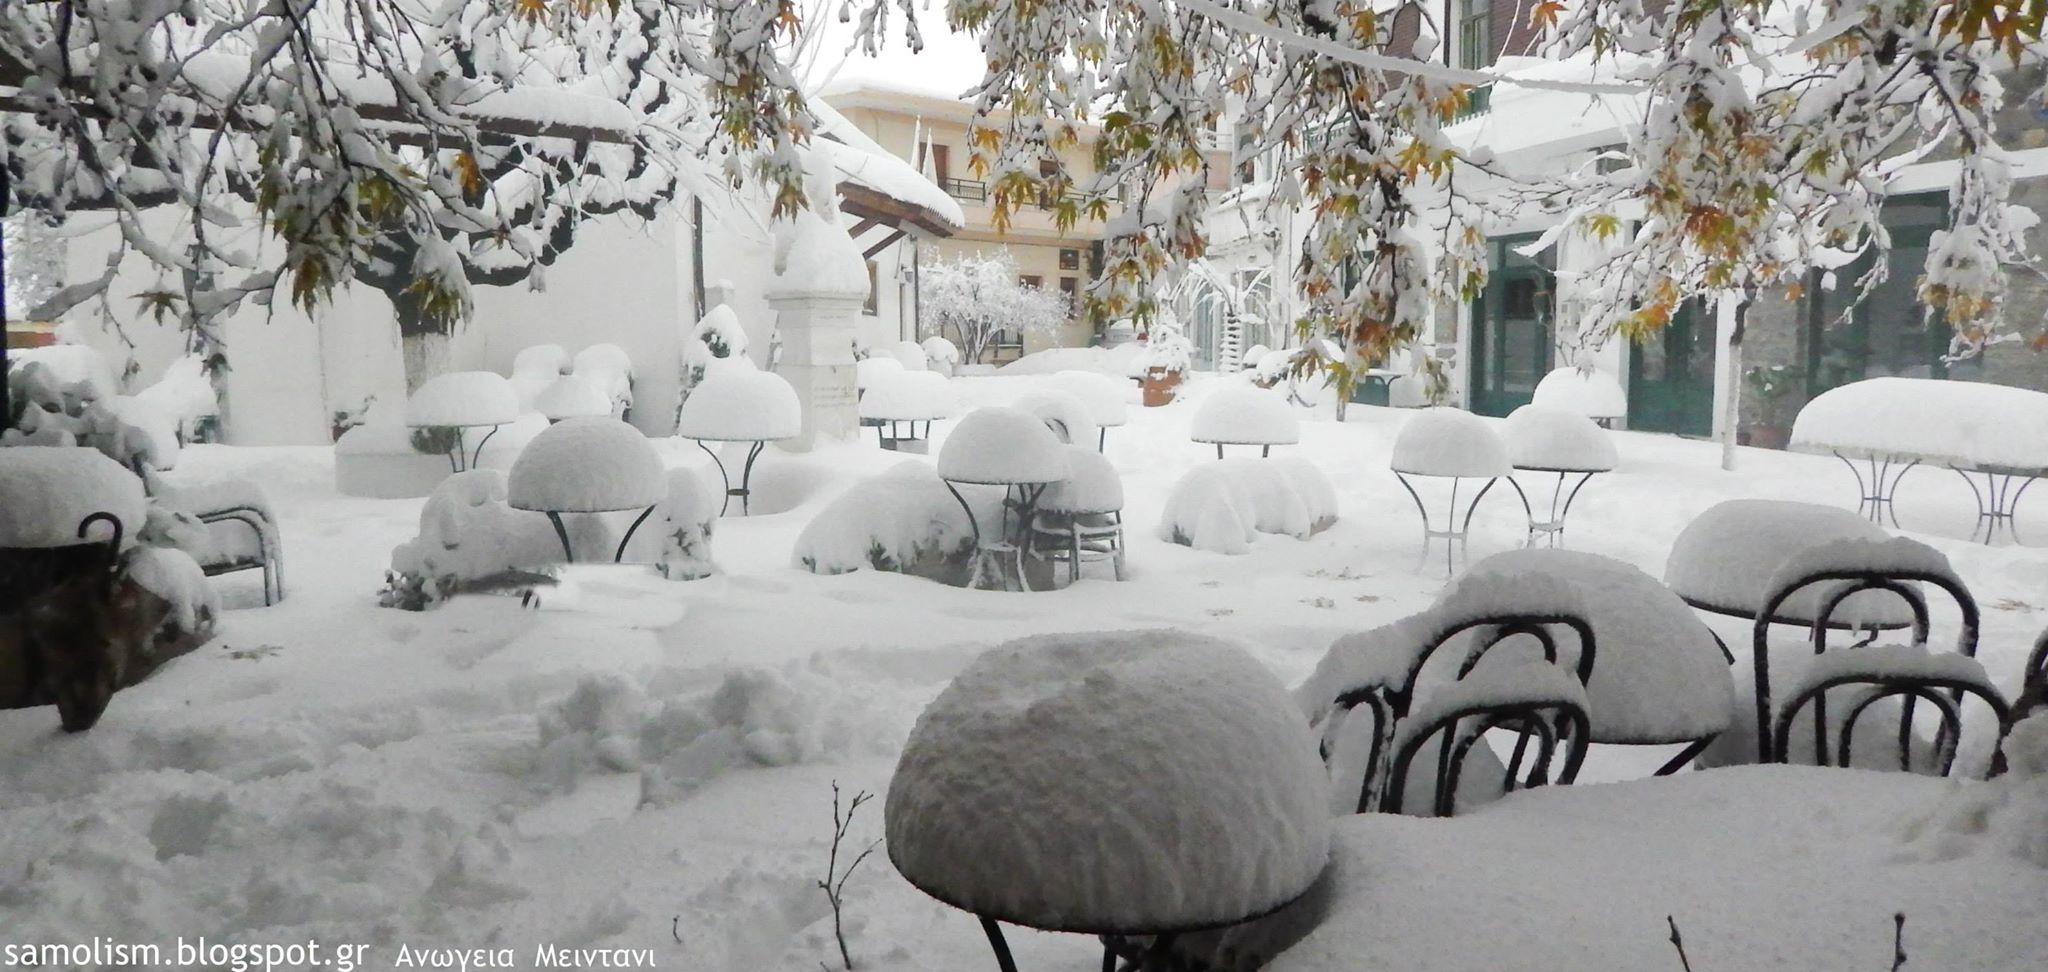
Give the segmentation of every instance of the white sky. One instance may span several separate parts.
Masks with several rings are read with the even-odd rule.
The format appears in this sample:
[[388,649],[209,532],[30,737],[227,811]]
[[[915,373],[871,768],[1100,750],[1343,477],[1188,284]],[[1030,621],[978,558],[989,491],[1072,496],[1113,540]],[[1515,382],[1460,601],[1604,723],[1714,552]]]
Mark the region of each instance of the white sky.
[[943,6],[935,3],[918,10],[925,45],[922,51],[912,54],[904,40],[901,12],[893,9],[884,50],[874,58],[857,51],[845,54],[853,38],[855,25],[837,23],[837,2],[827,1],[822,10],[826,36],[818,51],[816,64],[803,80],[807,89],[841,90],[859,83],[904,92],[954,99],[981,79],[985,67],[978,41],[970,35],[953,33],[946,25]]

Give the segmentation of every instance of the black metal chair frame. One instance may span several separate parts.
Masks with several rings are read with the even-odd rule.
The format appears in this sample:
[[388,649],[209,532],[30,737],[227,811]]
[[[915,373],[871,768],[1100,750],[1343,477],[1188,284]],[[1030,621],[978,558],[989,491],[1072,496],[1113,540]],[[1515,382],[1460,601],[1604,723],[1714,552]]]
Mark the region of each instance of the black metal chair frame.
[[[926,440],[930,439],[930,429],[933,419],[900,419],[872,418],[862,420],[863,424],[872,424],[877,430],[879,447],[894,450],[897,442]],[[909,436],[898,434],[898,426],[909,426]],[[924,427],[924,435],[918,435],[918,426],[921,421]]]
[[[979,483],[969,480],[957,481],[971,485],[1000,485],[1006,488],[999,527],[1003,540],[998,544],[983,545],[982,530],[972,508],[957,487],[956,480],[942,480],[964,512],[970,524],[975,552],[975,560],[969,583],[971,589],[980,589],[985,565],[993,554],[1014,553],[1016,578],[1020,591],[1029,592],[1030,586],[1026,575],[1025,556],[1029,546],[1029,530],[1039,498],[1053,483]],[[1018,519],[1018,529],[1014,541],[1008,518],[1014,510]]]
[[744,464],[741,483],[738,487],[732,486],[728,472],[717,452],[706,445],[704,439],[695,439],[697,446],[712,458],[720,473],[726,496],[721,505],[720,514],[722,517],[729,507],[730,499],[736,496],[742,499],[743,515],[750,515],[750,489],[751,471],[760,454],[765,450],[766,440],[730,440],[751,442]]
[[[1965,656],[1975,658],[1980,624],[1980,612],[1972,596],[1955,578],[1944,573],[1919,570],[1828,570],[1803,575],[1772,593],[1753,622],[1752,639],[1759,762],[1784,762],[1790,750],[1774,747],[1769,668],[1769,628],[1783,604],[1799,592],[1817,584],[1836,584],[1817,607],[1810,631],[1816,657],[1826,651],[1828,631],[1851,626],[1833,621],[1835,611],[1854,594],[1874,590],[1888,591],[1906,602],[1912,614],[1911,632],[1914,644],[1926,644],[1931,628],[1927,599],[1911,583],[1927,584],[1946,592],[1957,603],[1962,619],[1956,650]],[[1814,699],[1816,758],[1825,765],[1826,698]],[[1901,746],[1910,740],[1912,701],[1909,697],[1901,719]],[[1851,648],[1867,644],[1878,636],[1874,632]]]
[[[1216,458],[1220,460],[1225,458],[1225,446],[1229,445],[1260,446],[1260,458],[1269,458],[1271,448],[1274,443],[1239,442],[1195,439],[1199,443],[1204,442],[1214,445],[1216,450]],[[1099,440],[1098,451],[1102,451],[1102,442],[1107,440]]]
[[[1414,700],[1415,684],[1421,672],[1435,652],[1464,632],[1481,628],[1492,628],[1492,637],[1474,646],[1460,665],[1456,676],[1461,679],[1470,673],[1489,650],[1516,635],[1529,635],[1538,641],[1547,662],[1558,663],[1559,655],[1551,626],[1568,627],[1578,639],[1580,653],[1575,673],[1583,685],[1590,679],[1596,650],[1594,635],[1590,623],[1572,614],[1482,616],[1438,630],[1431,643],[1416,655],[1398,686],[1378,685],[1359,687],[1339,695],[1324,726],[1322,756],[1328,759],[1331,741],[1352,709],[1364,704],[1373,711],[1374,731],[1356,812],[1371,812],[1381,807],[1386,795],[1380,788],[1383,784],[1405,787],[1405,777],[1390,777],[1384,772],[1399,722],[1409,716]],[[1518,744],[1516,758],[1519,763],[1522,746]],[[1426,738],[1431,732],[1423,732],[1415,738]],[[1500,706],[1505,713],[1515,706]]]
[[[565,562],[574,564],[575,558],[569,536],[561,517],[563,511],[548,510],[543,511],[550,521],[556,532],[565,554]],[[622,562],[624,552],[636,532],[657,507],[659,503],[648,506],[636,517],[620,541],[615,552],[614,563]],[[619,512],[617,511],[568,511],[572,512]]]
[[206,576],[214,576],[260,568],[263,574],[264,605],[269,606],[284,599],[282,551],[271,547],[270,531],[265,527],[273,522],[265,511],[254,506],[240,505],[193,514],[204,524],[231,522],[243,524],[253,532],[258,542],[259,554],[257,561],[238,559],[202,566]]
[[[1403,810],[1407,779],[1415,758],[1432,738],[1441,739],[1432,811],[1436,817],[1454,816],[1458,783],[1471,749],[1492,728],[1514,728],[1522,734],[1505,768],[1504,789],[1510,791],[1550,784],[1549,771],[1561,741],[1566,747],[1565,762],[1554,780],[1561,785],[1573,782],[1583,762],[1590,740],[1590,719],[1582,706],[1558,700],[1458,707],[1411,736],[1396,754],[1381,802],[1382,812],[1399,813]],[[1531,734],[1538,739],[1538,751],[1524,780],[1521,770]]]
[[1974,695],[1990,707],[2002,728],[2008,723],[2009,708],[2003,699],[1973,681],[1934,677],[1873,675],[1869,673],[1846,673],[1818,680],[1802,689],[1780,710],[1772,733],[1777,751],[1789,754],[1793,721],[1802,710],[1812,706],[1816,725],[1816,765],[1829,766],[1824,723],[1824,703],[1827,690],[1849,686],[1861,686],[1867,688],[1846,713],[1835,751],[1833,765],[1850,766],[1854,729],[1862,716],[1876,701],[1903,696],[1906,700],[1899,731],[1899,769],[1911,770],[1912,702],[1924,700],[1935,706],[1941,717],[1934,740],[1935,762],[1941,776],[1950,775],[1961,735],[1960,698],[1965,694]]
[[1832,454],[1847,466],[1856,480],[1859,496],[1858,512],[1867,515],[1871,522],[1881,524],[1887,516],[1894,527],[1898,526],[1894,501],[1895,492],[1903,476],[1921,463],[1921,458],[1874,453],[1863,456],[1869,467],[1868,479],[1857,467],[1853,459],[1837,451]]
[[[1951,466],[1970,488],[1978,507],[1978,517],[1969,539],[1976,541],[1981,531],[1983,545],[1994,544],[2001,525],[2015,544],[2020,542],[2016,527],[2016,514],[2018,503],[2025,492],[2042,474],[2043,470],[1996,467],[1978,467],[1967,469],[1957,466]],[[1985,479],[1985,486],[1981,491],[1969,475],[1973,472],[1981,473]],[[2016,490],[2013,485],[2015,479],[2021,480]]]

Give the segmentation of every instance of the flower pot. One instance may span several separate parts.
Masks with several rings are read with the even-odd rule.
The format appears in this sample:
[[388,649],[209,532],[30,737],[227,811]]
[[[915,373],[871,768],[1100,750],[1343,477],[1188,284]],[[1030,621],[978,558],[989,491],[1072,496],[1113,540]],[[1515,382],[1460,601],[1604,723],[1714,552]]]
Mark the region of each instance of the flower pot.
[[1170,403],[1175,398],[1175,390],[1182,379],[1182,372],[1159,367],[1152,367],[1147,369],[1142,380],[1143,403],[1144,407],[1159,407]]
[[1753,447],[1784,450],[1789,440],[1789,430],[1782,426],[1761,424],[1750,426],[1747,444]]

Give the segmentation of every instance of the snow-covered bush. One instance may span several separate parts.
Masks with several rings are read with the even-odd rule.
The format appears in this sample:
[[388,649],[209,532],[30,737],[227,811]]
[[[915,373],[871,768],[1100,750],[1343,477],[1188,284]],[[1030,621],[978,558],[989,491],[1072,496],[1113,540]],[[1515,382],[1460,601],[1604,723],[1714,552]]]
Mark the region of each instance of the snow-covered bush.
[[1185,372],[1193,368],[1194,343],[1187,338],[1179,322],[1164,314],[1160,318],[1153,321],[1147,329],[1146,352],[1140,360],[1140,371],[1157,368],[1169,371]]
[[932,370],[950,376],[961,361],[960,350],[949,340],[937,334],[924,339],[920,346],[926,356],[928,367]]
[[507,476],[499,470],[472,470],[448,476],[428,498],[421,511],[419,536],[393,550],[387,588],[379,598],[383,606],[420,610],[459,592],[465,585],[511,572],[536,570],[559,562],[563,555],[551,524],[542,513],[513,509],[507,502]]
[[134,396],[138,407],[170,423],[179,444],[197,441],[199,430],[204,423],[219,416],[219,397],[203,358],[196,354],[186,354],[171,362],[160,379]]
[[623,417],[632,407],[634,375],[633,366],[627,353],[616,344],[600,343],[586,347],[574,355],[570,373],[597,381],[613,401],[614,415]]
[[[801,532],[794,550],[793,563],[815,573],[838,574],[866,568],[907,573],[959,586],[966,584],[973,543],[972,526],[958,502],[929,464],[910,459],[852,488],[824,508]],[[992,511],[977,510],[978,514],[987,518]]]
[[1230,458],[1197,466],[1181,478],[1171,493],[1157,534],[1162,540],[1226,554],[1246,553],[1257,533],[1287,534],[1303,540],[1336,522],[1335,491],[1320,471],[1304,460],[1290,457],[1279,459]]

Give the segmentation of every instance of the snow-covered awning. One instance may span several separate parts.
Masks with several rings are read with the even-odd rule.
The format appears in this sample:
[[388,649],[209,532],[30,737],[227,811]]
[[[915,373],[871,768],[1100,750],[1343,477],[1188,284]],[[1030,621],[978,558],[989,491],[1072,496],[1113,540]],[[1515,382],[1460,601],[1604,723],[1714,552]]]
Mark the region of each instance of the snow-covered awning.
[[818,120],[819,141],[813,144],[832,153],[843,211],[865,222],[882,225],[919,238],[945,238],[966,226],[964,214],[955,200],[908,163],[881,146],[821,98],[813,98],[808,104]]

